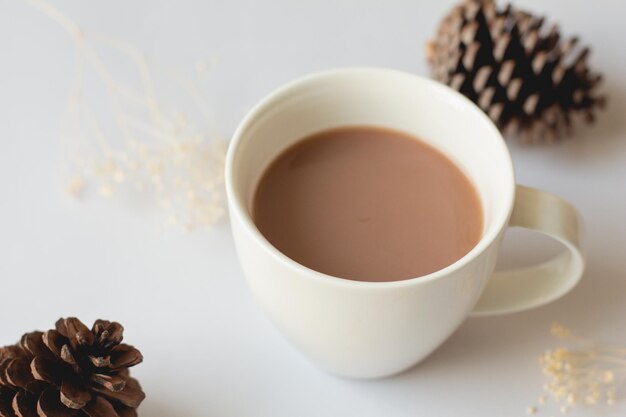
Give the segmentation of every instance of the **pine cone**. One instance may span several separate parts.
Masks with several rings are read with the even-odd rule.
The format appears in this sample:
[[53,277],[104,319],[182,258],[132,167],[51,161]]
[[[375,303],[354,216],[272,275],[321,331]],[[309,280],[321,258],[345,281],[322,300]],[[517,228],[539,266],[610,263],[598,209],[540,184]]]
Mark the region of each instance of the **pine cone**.
[[586,61],[590,49],[578,47],[577,37],[562,41],[556,24],[545,30],[544,20],[508,6],[499,11],[492,0],[466,0],[451,11],[440,24],[436,38],[428,44],[427,57],[435,78],[457,90],[479,105],[506,135],[519,135],[525,141],[554,141],[570,132],[574,119],[582,119],[591,123],[594,119],[594,109],[598,106],[603,107],[606,99],[595,94],[595,88],[602,78],[588,69]]
[[136,409],[145,397],[138,381],[130,377],[128,368],[140,363],[143,359],[141,353],[132,346],[121,343],[124,329],[119,323],[97,320],[90,331],[79,319],[68,318],[57,321],[55,330],[26,333],[18,344],[0,349],[0,417],[126,417],[137,416]]

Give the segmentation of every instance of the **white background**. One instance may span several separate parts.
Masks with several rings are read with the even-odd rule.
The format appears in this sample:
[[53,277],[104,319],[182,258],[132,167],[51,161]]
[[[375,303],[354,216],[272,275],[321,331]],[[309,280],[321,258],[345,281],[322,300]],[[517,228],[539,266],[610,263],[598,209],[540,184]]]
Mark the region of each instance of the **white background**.
[[[149,417],[234,416],[520,416],[535,402],[544,381],[536,359],[542,351],[557,344],[549,334],[550,323],[555,319],[594,339],[626,345],[626,116],[625,7],[618,1],[520,0],[518,4],[556,18],[567,34],[577,33],[593,47],[592,65],[605,73],[610,105],[596,127],[579,131],[573,139],[556,146],[525,147],[510,142],[519,182],[563,195],[579,208],[587,224],[588,269],[581,283],[572,293],[549,306],[511,316],[468,320],[440,349],[414,369],[390,379],[366,382],[337,379],[319,371],[289,347],[259,310],[248,291],[236,259],[226,219],[211,232],[187,233],[161,227],[162,217],[155,211],[97,197],[75,202],[64,193],[63,150],[59,141],[60,121],[70,85],[74,57],[72,43],[59,26],[22,1],[0,0],[0,344],[13,343],[26,330],[50,328],[59,316],[76,315],[89,322],[97,318],[116,319],[126,326],[127,341],[141,348],[146,361],[134,370],[148,394],[140,415]],[[426,75],[424,44],[452,2],[350,0],[320,1],[120,1],[93,2],[63,0],[54,3],[82,26],[124,38],[157,59],[177,67],[192,68],[200,59],[217,61],[202,92],[209,99],[221,134],[230,135],[247,108],[280,84],[306,73],[338,66],[371,65],[391,67]],[[507,265],[535,259],[553,247],[540,240],[517,234],[509,237],[503,256]],[[608,408],[580,409],[573,416],[624,415],[626,408],[623,401],[611,412]],[[539,415],[551,416],[557,408],[548,405]]]

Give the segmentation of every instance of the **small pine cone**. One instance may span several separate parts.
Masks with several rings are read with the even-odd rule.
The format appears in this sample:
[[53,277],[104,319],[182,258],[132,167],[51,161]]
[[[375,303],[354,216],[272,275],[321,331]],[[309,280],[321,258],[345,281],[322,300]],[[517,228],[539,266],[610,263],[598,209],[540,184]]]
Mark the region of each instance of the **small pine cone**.
[[445,17],[439,27],[437,37],[427,45],[427,56],[434,78],[456,89],[480,106],[507,136],[520,135],[523,141],[555,141],[570,132],[574,120],[581,119],[591,123],[594,119],[594,109],[605,105],[605,98],[595,93],[595,88],[602,78],[588,69],[586,60],[590,49],[579,47],[577,38],[561,40],[556,24],[546,30],[543,19],[508,6],[499,10],[492,0],[465,0]]
[[57,320],[56,329],[43,332],[26,333],[18,344],[0,349],[0,417],[130,417],[137,416],[136,410],[145,397],[138,381],[130,377],[128,368],[138,364],[143,360],[141,353],[132,346],[121,343],[124,329],[119,323],[97,320],[91,330],[75,317]]

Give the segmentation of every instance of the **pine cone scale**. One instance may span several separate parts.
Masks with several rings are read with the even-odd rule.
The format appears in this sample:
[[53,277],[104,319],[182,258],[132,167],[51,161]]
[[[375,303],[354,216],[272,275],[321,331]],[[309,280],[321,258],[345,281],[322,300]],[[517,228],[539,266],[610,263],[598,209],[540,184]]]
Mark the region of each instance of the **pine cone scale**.
[[31,373],[36,380],[52,384],[58,386],[62,383],[61,375],[64,373],[62,367],[66,367],[64,365],[54,362],[43,357],[34,357],[30,363],[30,369]]
[[60,400],[60,392],[51,386],[42,392],[37,403],[37,412],[40,417],[72,417],[78,414],[78,410],[65,407]]
[[92,365],[98,368],[107,368],[111,367],[111,358],[110,356],[102,357],[97,357],[90,355],[89,354],[88,358]]
[[117,369],[131,367],[142,362],[143,358],[141,354],[137,349],[132,346],[124,344],[116,345],[111,354],[110,361],[110,369]]
[[119,417],[119,415],[111,404],[111,403],[101,397],[96,397],[93,401],[86,406],[83,410],[87,416],[92,417]]
[[5,360],[4,362],[0,361],[0,389],[4,386],[8,386],[9,385],[9,381],[7,379],[6,373],[6,369],[11,361],[12,360]]
[[126,385],[126,381],[123,377],[106,375],[104,374],[93,374],[91,377],[91,381],[95,382],[95,383],[100,385],[110,391],[118,392],[123,390]]
[[66,407],[79,410],[87,405],[92,400],[92,396],[89,392],[88,387],[78,378],[68,377],[63,379],[60,391],[60,400]]
[[36,400],[31,398],[23,391],[19,391],[14,395],[12,402],[12,407],[13,411],[17,417],[37,417],[36,406]]
[[26,334],[21,338],[20,343],[21,348],[26,351],[29,355],[34,356],[46,356],[50,355],[50,352],[44,344],[43,341],[43,332],[32,332]]
[[95,337],[91,331],[79,320],[75,318],[68,318],[66,319],[62,319],[57,322],[57,330],[68,339],[72,350],[75,351],[84,346],[92,346],[95,341]]
[[50,330],[43,333],[42,338],[43,342],[51,353],[58,358],[61,358],[61,351],[62,347],[65,343],[65,338],[58,331],[54,330]]
[[93,386],[93,390],[106,397],[117,401],[128,407],[137,408],[146,396],[141,389],[137,380],[129,377],[123,390],[119,391],[112,391],[102,387]]
[[12,401],[15,395],[15,391],[5,387],[0,387],[0,417],[15,417],[15,413],[14,413],[12,405]]
[[26,390],[29,384],[35,381],[35,379],[29,370],[30,366],[30,361],[26,358],[22,357],[22,358],[13,359],[8,365],[5,370],[6,381],[11,385]]
[[119,323],[100,320],[93,324],[94,325],[92,330],[101,345],[108,349],[114,346],[119,344],[123,339],[123,334],[124,328]]
[[66,344],[61,347],[61,351],[60,358],[66,363],[70,365],[75,368],[79,365],[73,354],[71,349],[69,345]]

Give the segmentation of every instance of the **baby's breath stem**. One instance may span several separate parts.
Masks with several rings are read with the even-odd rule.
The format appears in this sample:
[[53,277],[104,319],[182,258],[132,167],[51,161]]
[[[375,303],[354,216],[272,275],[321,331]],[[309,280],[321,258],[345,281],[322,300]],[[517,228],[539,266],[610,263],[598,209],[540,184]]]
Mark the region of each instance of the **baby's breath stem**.
[[[75,73],[68,102],[66,126],[63,137],[70,149],[70,138],[79,139],[68,152],[72,154],[71,162],[81,173],[75,174],[66,188],[71,195],[78,197],[86,186],[88,178],[97,182],[102,196],[111,196],[122,183],[130,181],[133,191],[152,189],[157,206],[167,211],[169,224],[179,225],[189,230],[198,227],[210,227],[223,215],[223,173],[226,145],[224,140],[212,138],[188,121],[189,117],[179,108],[159,102],[156,78],[177,88],[178,98],[186,98],[204,124],[211,119],[207,102],[196,86],[186,77],[174,76],[175,71],[169,70],[156,73],[140,49],[124,41],[104,34],[88,32],[46,0],[24,0],[60,25],[71,37],[76,47]],[[138,87],[118,81],[104,59],[107,55],[98,53],[103,46],[120,53],[130,61],[138,75]],[[104,85],[104,100],[100,97],[89,99],[87,80]],[[104,122],[99,111],[102,101],[108,101],[112,124]],[[96,155],[89,158],[79,148],[90,148]],[[87,77],[91,71],[95,76]]]
[[544,373],[549,379],[544,388],[558,403],[564,403],[561,408],[565,411],[582,401],[588,405],[595,405],[601,402],[611,405],[615,403],[617,390],[623,381],[622,377],[626,371],[626,348],[608,345],[601,345],[573,335],[570,330],[555,322],[552,327],[552,334],[567,342],[576,348],[562,347],[545,352],[540,359]]

